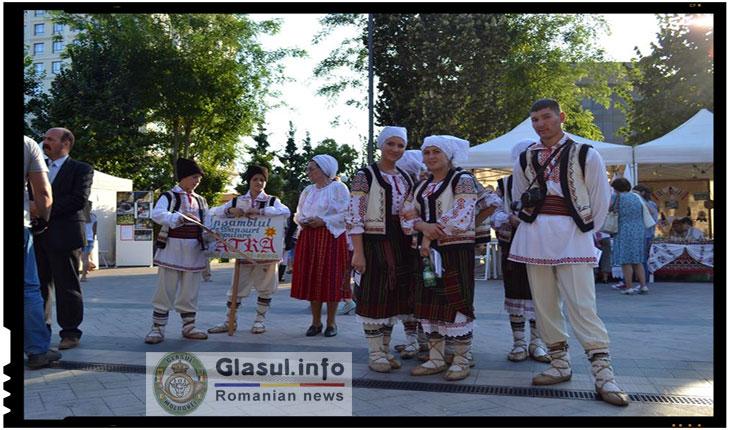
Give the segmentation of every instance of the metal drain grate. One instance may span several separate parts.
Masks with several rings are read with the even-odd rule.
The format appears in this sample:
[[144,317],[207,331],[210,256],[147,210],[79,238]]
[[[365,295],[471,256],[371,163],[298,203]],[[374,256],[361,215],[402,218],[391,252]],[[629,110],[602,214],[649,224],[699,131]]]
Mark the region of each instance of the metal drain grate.
[[[527,387],[513,387],[482,385],[475,385],[402,381],[391,381],[368,379],[352,379],[352,388],[362,388],[396,390],[489,395],[584,400],[600,400],[596,392],[587,390],[573,390]],[[63,361],[51,362],[50,368],[59,369],[146,374],[146,366],[142,365],[115,364],[86,362]],[[662,395],[646,393],[630,393],[629,398],[635,402],[673,404],[693,406],[714,406],[713,399],[704,397],[672,395]]]

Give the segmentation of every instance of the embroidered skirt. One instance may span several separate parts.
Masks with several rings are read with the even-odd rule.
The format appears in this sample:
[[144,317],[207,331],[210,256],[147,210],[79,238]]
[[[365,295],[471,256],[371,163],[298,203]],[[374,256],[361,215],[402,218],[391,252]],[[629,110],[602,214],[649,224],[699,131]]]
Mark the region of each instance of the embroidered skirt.
[[414,317],[421,319],[455,322],[457,312],[461,313],[469,319],[475,319],[473,303],[474,297],[474,265],[475,247],[473,243],[466,245],[459,245],[443,246],[438,249],[442,258],[443,273],[441,279],[437,278],[437,285],[433,287],[424,287],[422,278],[423,266],[421,258],[417,258],[417,272],[414,277],[415,281],[414,296]]
[[371,235],[363,234],[363,244],[366,263],[366,271],[362,274],[360,286],[356,284],[354,295],[357,303],[356,314],[362,317],[373,318],[385,318],[412,313],[413,307],[411,296],[413,277],[413,270],[417,251],[410,247],[411,238],[403,233],[396,216],[396,220],[390,224],[391,230],[388,236],[381,238],[375,238]]
[[323,302],[337,302],[343,299],[352,297],[350,286],[350,256],[345,233],[335,238],[324,225],[318,228],[306,228],[301,231],[295,248],[295,252],[291,293],[291,297],[303,300]]
[[501,266],[503,275],[504,293],[505,298],[504,301],[505,310],[513,315],[524,316],[534,320],[535,310],[532,301],[528,278],[525,264],[512,261],[507,258],[509,254],[510,246],[509,242],[500,241],[501,255]]

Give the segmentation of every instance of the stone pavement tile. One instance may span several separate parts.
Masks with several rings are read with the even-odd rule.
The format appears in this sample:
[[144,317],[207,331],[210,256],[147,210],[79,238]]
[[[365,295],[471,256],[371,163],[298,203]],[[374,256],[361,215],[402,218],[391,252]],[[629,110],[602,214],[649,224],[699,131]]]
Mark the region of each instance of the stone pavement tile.
[[372,409],[356,411],[352,411],[354,416],[417,416],[418,414],[414,413],[408,409],[398,406],[392,408],[387,410],[377,409]]
[[113,409],[121,407],[135,407],[137,406],[144,407],[144,402],[140,401],[136,396],[130,393],[131,394],[127,394],[108,396],[104,396],[103,399],[104,401],[110,409]]
[[619,383],[620,388],[622,388],[625,392],[630,393],[642,393],[659,394],[659,391],[655,385],[649,384],[622,383]]
[[635,359],[638,367],[643,368],[663,368],[686,369],[692,369],[689,363],[685,361],[677,360],[648,359],[647,359]]
[[79,391],[77,395],[79,399],[86,399],[101,398],[105,396],[109,396],[129,394],[130,390],[125,387],[121,388],[105,388],[98,390],[91,390],[87,391],[83,390]]
[[710,385],[702,386],[694,385],[696,386],[688,385],[656,385],[659,392],[663,394],[672,395],[698,396],[703,397],[713,397],[714,395],[713,387]]
[[101,398],[95,398],[89,399],[78,400],[65,405],[70,408],[74,416],[107,416],[112,415],[112,411]]
[[74,376],[70,370],[63,370],[59,369],[59,371],[54,373],[50,373],[43,376],[44,380],[48,383],[55,382],[69,382],[70,378]]
[[645,376],[649,377],[672,378],[673,376],[668,369],[662,368],[641,368],[642,371]]
[[523,387],[527,388],[532,386],[532,377],[530,376],[525,377],[521,378],[504,378],[484,377],[480,375],[475,385],[499,386],[500,387]]
[[24,419],[29,420],[46,419],[59,420],[69,416],[74,416],[70,408],[63,406],[54,406],[48,409],[40,410],[30,410],[26,409],[24,412]]
[[649,382],[655,385],[670,385],[693,386],[712,386],[707,381],[699,379],[673,378],[649,377]]
[[113,406],[111,409],[112,413],[116,416],[146,416],[146,410],[144,405],[140,406],[136,406],[115,408]]
[[43,376],[31,377],[30,377],[26,375],[24,381],[24,387],[29,387],[33,386],[36,387],[43,386],[47,385],[47,384]]
[[532,378],[533,372],[531,371],[516,371],[508,370],[486,369],[480,369],[479,372],[478,380],[482,380],[487,378],[504,379],[514,379],[518,380],[526,378]]
[[30,398],[24,397],[23,403],[23,407],[25,411],[37,411],[46,410],[45,406],[40,397]]
[[373,389],[369,389],[361,388],[354,387],[352,391],[353,393],[353,401],[367,401],[382,398],[386,394],[388,390]]
[[646,376],[642,369],[637,367],[623,367],[613,366],[615,375],[628,376]]
[[51,405],[58,404],[65,401],[76,400],[77,398],[76,394],[70,389],[66,389],[54,390],[48,389],[50,390],[41,391],[40,396],[46,406],[50,408]]
[[103,385],[97,380],[93,380],[91,381],[78,381],[80,382],[73,381],[68,384],[71,389],[77,394],[90,391],[102,391],[108,388]]
[[403,405],[398,405],[387,409],[390,410],[396,408],[404,414],[415,414],[425,416],[445,416],[451,413],[448,405],[445,405],[438,402],[423,402],[410,403]]
[[448,405],[446,408],[450,415],[453,414],[467,413],[472,411],[477,410],[488,408],[492,408],[497,407],[497,405],[489,401],[487,396],[479,395],[481,396],[471,396],[471,400],[464,398],[463,401],[455,404]]
[[713,370],[715,366],[713,362],[696,361],[692,361],[687,364],[692,368],[696,370]]
[[702,376],[696,370],[692,369],[674,369],[670,368],[666,369],[671,373],[673,377],[678,378],[698,379],[702,379]]
[[615,377],[617,382],[620,384],[630,383],[637,384],[651,384],[650,378],[643,376],[628,376],[621,374],[617,374]]
[[714,380],[714,372],[711,370],[698,370],[697,372],[700,376],[702,378],[711,382]]

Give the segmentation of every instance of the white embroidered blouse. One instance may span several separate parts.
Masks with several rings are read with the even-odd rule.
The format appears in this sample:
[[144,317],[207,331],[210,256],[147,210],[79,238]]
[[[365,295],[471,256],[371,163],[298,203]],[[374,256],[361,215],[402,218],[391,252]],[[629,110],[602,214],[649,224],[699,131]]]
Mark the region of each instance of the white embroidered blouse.
[[[348,213],[346,217],[346,223],[348,234],[364,234],[364,219],[367,212],[369,187],[366,175],[361,171],[354,176],[352,183],[352,191],[349,202]],[[381,171],[383,179],[391,186],[392,198],[392,210],[391,215],[399,215],[401,209],[404,205],[407,196],[406,192],[409,186],[407,181],[400,173],[393,175]]]
[[297,224],[301,224],[302,220],[317,217],[321,218],[325,223],[328,230],[336,238],[345,232],[345,219],[348,208],[350,197],[350,193],[346,185],[338,181],[333,181],[322,188],[317,188],[315,184],[308,185],[301,193],[294,219]]

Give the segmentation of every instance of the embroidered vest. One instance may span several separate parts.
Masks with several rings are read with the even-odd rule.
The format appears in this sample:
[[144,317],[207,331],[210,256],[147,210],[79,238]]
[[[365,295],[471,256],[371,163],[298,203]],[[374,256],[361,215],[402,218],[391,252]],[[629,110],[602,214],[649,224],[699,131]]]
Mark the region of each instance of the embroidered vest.
[[[392,220],[392,186],[383,178],[376,162],[360,170],[364,173],[368,181],[369,188],[367,202],[367,211],[363,220],[364,226],[364,233],[370,235],[382,235],[387,236],[391,228]],[[404,192],[404,197],[408,195],[413,187],[413,182],[409,175],[397,166],[395,167],[405,179],[409,187]]]
[[[264,202],[260,201],[258,203],[259,209],[263,209],[265,207],[269,207],[274,206],[275,200],[276,200],[276,196],[269,196],[268,200]],[[242,199],[245,197],[243,196],[237,196],[232,200],[232,203],[231,207],[234,208],[238,207],[238,203],[239,199],[245,200],[250,200],[248,199]]]
[[[568,212],[582,232],[589,232],[594,228],[592,212],[590,206],[590,198],[584,178],[585,162],[588,150],[593,147],[587,144],[577,143],[568,138],[564,145],[563,151],[568,151],[567,153],[559,154],[560,184],[563,195],[568,208]],[[529,146],[520,156],[520,162],[525,177],[529,183],[535,178],[540,165],[538,158],[538,151]],[[518,217],[525,222],[532,223],[539,214],[542,207],[542,203],[534,208],[524,209],[519,212]]]
[[[178,238],[197,238],[201,245],[201,249],[206,249],[202,239],[202,229],[196,225],[184,225],[172,230],[167,226],[163,226],[160,231],[156,240],[155,247],[162,249],[166,248],[167,237]],[[181,204],[181,193],[174,192],[170,190],[164,193],[168,200],[168,211],[179,211]],[[198,204],[198,219],[203,221],[208,209],[207,203],[204,197],[193,193],[192,195],[196,200]]]
[[[416,210],[420,213],[422,219],[426,222],[433,223],[445,213],[453,208],[455,193],[454,191],[458,182],[462,175],[466,175],[471,176],[474,181],[476,181],[470,173],[465,171],[458,171],[451,169],[442,183],[436,191],[425,199],[423,197],[423,192],[433,179],[432,175],[416,186],[414,194],[415,198],[414,202]],[[453,235],[441,240],[433,241],[431,246],[435,248],[442,246],[464,244],[475,244],[475,229],[474,220],[473,218],[470,227],[465,231],[458,231]],[[421,243],[424,235],[420,232],[417,237],[417,244]],[[426,219],[426,205],[428,205],[429,211],[429,217]]]

